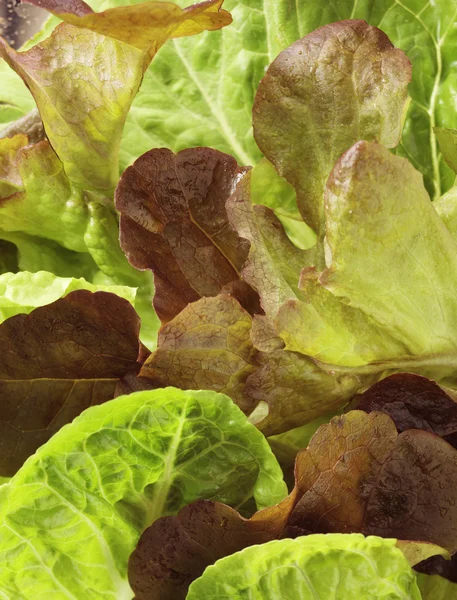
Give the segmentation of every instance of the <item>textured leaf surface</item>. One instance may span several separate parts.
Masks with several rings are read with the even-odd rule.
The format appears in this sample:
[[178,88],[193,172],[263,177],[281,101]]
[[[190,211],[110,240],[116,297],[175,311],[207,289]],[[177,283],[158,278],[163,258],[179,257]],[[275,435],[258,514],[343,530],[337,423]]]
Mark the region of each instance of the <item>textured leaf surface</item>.
[[[237,507],[254,495],[260,506],[276,502],[283,497],[285,491],[279,468],[262,436],[227,397],[209,392],[184,392],[172,388],[150,392],[139,392],[90,409],[56,435],[32,457],[7,486],[7,501],[1,505],[0,556],[5,567],[0,574],[0,589],[8,598],[43,599],[52,595],[56,598],[94,598],[130,599],[132,595],[126,577],[127,561],[143,529],[161,515],[175,513],[190,501],[203,497],[218,499]],[[33,545],[27,542],[33,535]]]
[[298,284],[301,268],[306,265],[309,259],[307,252],[297,249],[287,236],[281,224],[271,209],[261,206],[253,206],[251,200],[251,174],[247,173],[238,183],[234,192],[226,202],[226,210],[230,225],[244,242],[249,251],[240,271],[243,279],[259,293],[261,305],[267,316],[274,318],[282,304],[290,298],[295,298],[299,295]]
[[28,144],[28,139],[26,135],[16,135],[16,136],[0,139],[0,199],[5,198],[22,189],[22,183],[21,178],[17,169],[16,158],[19,150]]
[[[187,304],[205,296],[215,296],[225,287],[240,280],[239,272],[247,256],[248,246],[229,225],[224,204],[234,191],[237,183],[247,169],[238,166],[233,158],[213,150],[204,148],[184,150],[176,155],[165,149],[150,151],[136,161],[134,165],[125,171],[116,189],[116,206],[121,214],[121,245],[132,265],[139,269],[154,270],[156,291],[154,305],[161,319],[166,322],[179,313]],[[255,294],[251,293],[255,304]]]
[[258,354],[260,368],[247,379],[246,394],[254,400],[268,405],[268,414],[256,424],[266,436],[277,434],[311,421],[329,412],[338,410],[346,405],[360,387],[370,383],[369,379],[359,377],[356,373],[346,372],[338,372],[338,369],[327,371],[323,369],[310,358],[299,353],[278,350]]
[[[455,26],[456,0],[438,0],[432,4],[424,0],[358,2],[354,4],[353,0],[331,0],[323,6],[320,0],[279,4],[254,0],[247,2],[226,0],[224,6],[233,16],[233,26],[191,38],[175,40],[161,49],[146,76],[127,121],[121,148],[121,162],[124,167],[152,147],[168,147],[175,151],[194,145],[209,146],[234,155],[242,164],[255,164],[261,156],[252,138],[251,111],[255,93],[268,65],[289,45],[321,26],[344,19],[363,19],[385,32],[395,46],[405,51],[413,64],[413,83],[408,87],[412,98],[404,128],[401,146],[398,151],[409,158],[425,177],[426,187],[435,199],[453,183],[452,173],[442,159],[433,130],[437,126],[457,129],[457,119],[454,98],[457,86],[453,52],[456,42],[457,30]],[[0,98],[12,103],[25,113],[33,107],[33,101],[25,88],[16,78],[2,89]],[[90,0],[88,4],[97,9],[119,5],[119,0]],[[3,80],[7,76],[12,80],[14,75],[4,67],[0,72]],[[177,0],[180,7],[186,7],[188,0]]]
[[309,600],[321,598],[348,600],[355,597],[365,600],[372,598],[399,600],[407,599],[420,600],[420,594],[412,571],[406,559],[395,546],[395,540],[355,535],[334,535],[325,536],[315,535],[293,540],[273,541],[261,546],[249,548],[218,561],[215,565],[208,567],[204,574],[190,586],[188,600],[199,600],[203,598],[218,600],[232,599],[273,600],[279,597],[292,597],[298,600]]
[[359,142],[343,155],[336,165],[327,184],[325,204],[327,229],[327,270],[319,277],[324,286],[343,301],[361,310],[386,332],[405,346],[411,355],[455,353],[456,343],[453,333],[457,322],[457,305],[453,291],[452,279],[457,271],[457,246],[431,204],[420,175],[406,159],[394,156],[383,147],[365,142]]
[[267,416],[255,422],[265,435],[272,435],[302,424],[345,405],[367,379],[350,373],[324,370],[308,357],[296,353],[279,350],[259,352],[252,343],[252,318],[233,297],[223,294],[212,298],[203,298],[189,305],[171,321],[162,326],[159,332],[157,348],[145,362],[140,374],[156,386],[172,385],[185,389],[208,389],[226,393],[247,413],[251,413],[259,402],[268,407]]
[[102,35],[121,41],[147,53],[149,61],[157,51],[169,38],[195,35],[206,30],[217,30],[231,23],[231,18],[229,12],[220,9],[224,0],[208,0],[182,10],[176,4],[156,2],[127,3],[127,5],[115,6],[100,13],[94,13],[87,3],[78,0],[26,0],[30,4],[37,5],[53,13],[65,22],[82,29],[87,29]]
[[84,189],[108,191],[113,189],[118,178],[118,155],[120,138],[127,113],[140,84],[142,75],[142,52],[128,45],[63,23],[56,28],[49,38],[25,52],[16,52],[4,42],[0,42],[0,54],[24,80],[35,98],[50,142],[63,164],[69,178]]
[[290,516],[289,525],[304,532],[360,531],[364,533],[406,540],[421,540],[438,544],[453,553],[457,548],[454,529],[457,522],[454,482],[457,472],[457,452],[438,436],[422,430],[408,430],[398,435],[393,421],[385,414],[373,412],[368,415],[360,411],[352,411],[321,427],[311,441],[307,449],[298,455],[296,466],[297,487],[304,492]]
[[437,200],[432,204],[440,217],[450,232],[454,240],[457,241],[457,186],[453,186]]
[[25,147],[19,150],[16,157],[17,168],[24,190],[12,195],[0,202],[0,228],[8,232],[19,232],[50,239],[71,250],[82,252],[87,250],[83,240],[88,220],[88,211],[82,192],[70,183],[57,156],[46,140],[37,144]]
[[295,483],[294,470],[295,460],[299,451],[307,447],[312,437],[321,425],[328,423],[331,418],[336,415],[333,412],[308,422],[304,425],[289,430],[283,433],[271,436],[267,438],[269,444],[281,467],[290,490],[294,487]]
[[374,361],[387,360],[403,356],[408,353],[405,346],[367,317],[364,312],[341,301],[320,285],[319,274],[315,268],[302,269],[299,285],[300,292],[295,299],[290,299],[279,308],[275,321],[276,329],[287,349],[308,355],[328,364],[352,366],[365,365]]
[[357,409],[368,412],[377,411],[387,413],[393,420],[399,433],[408,429],[419,429],[432,432],[441,437],[453,445],[457,442],[457,436],[453,437],[457,432],[457,403],[441,388],[434,382],[424,377],[405,373],[400,373],[388,377],[375,384],[357,398]]
[[[131,6],[114,8],[103,13],[92,13],[84,3],[58,2],[40,2],[41,6],[57,12],[66,22],[55,29],[50,37],[24,52],[17,53],[4,40],[0,42],[0,54],[23,79],[35,98],[49,139],[71,180],[85,189],[108,192],[114,190],[118,177],[118,159],[120,139],[127,114],[140,85],[144,71],[161,45],[170,37],[192,35],[208,28],[218,28],[230,23],[229,13],[219,11],[221,2],[211,0],[184,11],[171,3],[164,4],[152,2]],[[73,9],[77,12],[73,15],[69,12]]]
[[245,413],[253,410],[253,402],[244,393],[246,380],[257,368],[256,357],[257,353],[250,340],[250,334],[252,319],[236,300],[226,294],[211,298],[203,298],[197,302],[190,304],[170,322],[166,324],[160,329],[158,337],[158,348],[146,361],[139,376],[150,379],[153,384],[159,387],[171,385],[184,389],[207,389],[228,394]]
[[[0,413],[1,445],[1,458],[0,467],[2,475],[12,475],[33,452],[63,426],[89,406],[105,402],[113,397],[116,384],[125,373],[138,369],[139,341],[139,319],[129,302],[113,294],[80,290],[50,304],[36,309],[29,315],[18,315],[6,320],[0,327],[0,353],[3,358],[0,368],[0,383],[2,402]],[[7,297],[2,297],[1,304],[8,303]],[[48,288],[49,295],[56,291]]]
[[220,558],[234,553],[250,545],[265,543],[275,538],[274,523],[270,530],[265,521],[255,521],[243,519],[238,512],[225,505],[213,502],[197,501],[181,510],[176,517],[163,517],[143,533],[138,544],[129,561],[129,580],[137,600],[177,600],[185,597],[189,585],[202,574],[206,567]]
[[127,300],[132,304],[135,302],[136,290],[125,286],[111,286],[95,285],[83,279],[57,277],[52,273],[42,271],[35,273],[23,271],[18,273],[9,272],[0,275],[0,322],[17,314],[24,313],[29,313],[34,309],[51,303],[75,290],[84,289],[94,292],[99,291],[109,292]]
[[453,171],[457,174],[457,129],[435,128],[435,134],[438,140],[440,149],[443,157],[446,162]]
[[323,193],[326,181],[335,162],[342,153],[360,139],[378,141],[388,147],[395,147],[400,141],[403,114],[407,96],[407,88],[411,75],[410,64],[404,53],[393,47],[384,33],[362,21],[343,21],[320,28],[283,51],[270,66],[258,89],[253,111],[254,135],[260,148],[277,169],[296,189],[298,206],[304,220],[322,237],[324,224],[323,205]]

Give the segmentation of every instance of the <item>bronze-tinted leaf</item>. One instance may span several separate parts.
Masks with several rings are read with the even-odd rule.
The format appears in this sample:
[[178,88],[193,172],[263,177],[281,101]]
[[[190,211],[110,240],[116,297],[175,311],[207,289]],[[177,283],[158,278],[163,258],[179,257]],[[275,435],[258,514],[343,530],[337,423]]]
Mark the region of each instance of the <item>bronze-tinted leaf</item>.
[[224,0],[208,0],[182,9],[177,5],[171,2],[167,3],[152,1],[115,6],[97,14],[82,0],[26,0],[27,3],[39,6],[55,14],[67,23],[77,27],[89,30],[115,39],[147,52],[150,60],[168,38],[195,35],[206,30],[216,30],[230,24],[232,20],[230,14],[221,8]]
[[81,16],[93,13],[93,12],[89,5],[82,0],[23,0],[24,3],[33,5],[39,7],[56,14],[72,14],[77,16]]
[[129,302],[113,294],[102,292],[92,293],[81,289],[51,304],[36,309],[28,315],[17,315],[0,324],[0,386],[0,475],[11,476],[33,452],[65,424],[69,422],[89,406],[102,403],[113,398],[117,382],[127,373],[138,369],[137,359],[139,355],[139,319]]
[[384,32],[360,20],[348,20],[327,25],[316,30],[283,51],[270,66],[258,89],[253,112],[254,135],[259,147],[277,169],[296,189],[298,206],[306,222],[322,237],[324,231],[323,194],[326,181],[335,162],[342,153],[360,139],[377,141],[388,147],[394,147],[399,143],[405,106],[407,99],[407,86],[411,78],[411,64],[402,51],[394,48]]
[[457,431],[457,403],[439,386],[434,381],[418,375],[407,373],[399,373],[390,376],[373,385],[365,392],[358,397],[356,404],[357,408],[366,412],[378,411],[386,413],[394,420],[397,430],[401,432],[410,429],[419,429],[432,432],[442,437],[453,445]]
[[277,537],[278,533],[274,526],[266,520],[246,520],[235,510],[223,504],[201,500],[182,509],[177,516],[165,517],[158,520],[143,533],[129,561],[129,581],[137,600],[181,600],[186,597],[187,589],[191,582],[201,575],[207,566],[212,564],[218,559],[238,551],[250,545],[265,543]]
[[457,551],[457,494],[454,483],[457,479],[457,451],[440,438],[429,432],[418,430],[408,430],[398,435],[393,421],[388,415],[377,412],[367,414],[361,411],[352,411],[321,427],[311,441],[307,449],[297,454],[296,479],[301,497],[292,513],[289,524],[306,532],[359,532],[369,535],[427,541],[439,545],[453,553]]
[[245,394],[246,379],[257,369],[257,352],[253,346],[250,337],[252,318],[233,297],[224,294],[215,297],[203,298],[196,302],[190,304],[171,321],[161,327],[158,337],[158,347],[146,361],[140,373],[140,377],[149,379],[156,387],[174,386],[183,389],[201,389],[212,390],[229,395],[242,410],[249,412],[254,408],[254,401]]
[[207,296],[215,296],[228,286],[240,280],[239,272],[247,257],[249,242],[241,239],[229,224],[225,208],[226,201],[233,193],[238,182],[248,170],[239,166],[232,157],[210,149],[197,148],[182,151],[175,155],[167,149],[152,150],[141,157],[124,172],[116,191],[116,207],[120,211],[121,245],[132,265],[140,270],[151,269],[155,275],[156,294],[154,300],[154,306],[162,321],[169,321],[190,303]]
[[299,353],[282,350],[259,353],[257,360],[260,366],[246,381],[246,395],[257,403],[261,402],[268,403],[268,415],[256,424],[266,436],[273,435],[304,424],[329,412],[335,411],[345,406],[363,383],[358,376],[345,372],[338,373],[338,370],[325,370],[309,357]]
[[438,575],[445,578],[453,583],[457,583],[457,553],[449,561],[440,556],[433,556],[423,561],[414,567],[419,572],[429,575]]

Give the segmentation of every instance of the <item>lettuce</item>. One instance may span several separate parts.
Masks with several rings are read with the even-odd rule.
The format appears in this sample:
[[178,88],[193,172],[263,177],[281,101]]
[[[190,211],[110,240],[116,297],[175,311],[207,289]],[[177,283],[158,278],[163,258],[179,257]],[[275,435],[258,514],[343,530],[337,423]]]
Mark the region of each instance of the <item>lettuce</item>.
[[[260,553],[272,540],[290,537],[302,540],[305,547],[319,533],[323,542],[335,534],[360,533],[394,539],[409,563],[422,573],[418,580],[426,586],[426,577],[445,580],[455,581],[455,558],[449,562],[450,555],[456,553],[455,528],[457,523],[455,481],[457,465],[457,451],[445,440],[447,431],[430,433],[430,423],[424,420],[405,423],[403,402],[417,405],[430,420],[439,418],[439,410],[449,405],[450,399],[436,384],[418,376],[402,374],[393,376],[371,387],[360,399],[359,406],[368,409],[368,403],[376,402],[373,412],[350,411],[320,426],[305,448],[297,453],[295,465],[295,485],[289,496],[280,503],[260,511],[247,520],[232,508],[215,502],[198,501],[182,509],[177,515],[160,519],[143,533],[129,563],[129,578],[138,598],[152,597],[162,600],[186,598],[187,590],[199,589],[204,579],[225,561],[215,562],[253,545],[252,553]],[[265,592],[260,581],[253,579],[253,593]],[[316,573],[324,572],[322,564]],[[394,420],[387,415],[394,412]],[[219,576],[219,584],[226,580]]]
[[15,274],[8,272],[0,275],[0,323],[12,316],[23,313],[29,313],[36,308],[50,304],[75,290],[84,289],[92,292],[101,291],[109,292],[127,300],[132,304],[135,302],[136,290],[123,286],[112,286],[94,285],[82,279],[64,278],[56,276],[46,271],[34,273],[23,271]]
[[126,575],[128,557],[144,527],[162,515],[173,513],[190,501],[203,496],[221,500],[239,508],[245,505],[253,496],[260,507],[281,500],[285,492],[280,470],[263,437],[227,397],[206,392],[185,392],[170,389],[133,394],[90,409],[56,435],[35,454],[6,486],[0,511],[0,555],[4,568],[0,574],[0,591],[11,598],[44,598],[50,594],[58,598],[132,598]]
[[[89,406],[102,403],[113,398],[117,384],[125,374],[139,369],[142,353],[138,338],[140,324],[138,316],[129,302],[115,294],[100,291],[93,293],[84,289],[84,282],[59,280],[50,281],[46,274],[38,274],[28,280],[33,284],[34,279],[46,284],[47,299],[36,297],[37,306],[56,295],[66,294],[72,287],[76,290],[50,304],[35,309],[29,314],[18,314],[7,319],[0,326],[0,346],[3,359],[0,365],[0,379],[2,398],[0,417],[2,436],[2,454],[0,462],[0,474],[9,476],[14,474],[31,454],[65,424],[69,422]],[[22,288],[15,294],[14,282],[24,280],[24,273],[20,273],[6,288],[1,301],[7,313],[19,313],[28,312],[24,297],[26,289]]]
[[[83,2],[39,2],[40,6],[48,9],[65,22],[53,29],[55,22],[47,25],[43,34],[39,34],[27,50],[17,52],[2,40],[0,54],[29,87],[38,107],[47,139],[34,140],[26,122],[21,122],[5,131],[6,138],[0,139],[0,237],[7,245],[9,258],[2,270],[49,271],[59,276],[83,277],[95,284],[141,287],[137,307],[144,318],[141,337],[154,348],[158,322],[146,299],[152,296],[151,278],[146,274],[142,275],[130,267],[118,244],[118,219],[112,204],[112,194],[119,177],[119,146],[126,117],[147,68],[158,49],[171,37],[182,37],[225,26],[230,22],[230,15],[220,8],[222,2],[214,0],[183,10],[175,5],[152,2],[135,6],[118,6],[101,13],[95,13]],[[36,251],[37,244],[43,246],[43,256]],[[64,48],[72,48],[69,55]]]
[[187,596],[187,600],[196,600],[203,598],[223,600],[233,598],[260,600],[272,600],[278,596],[308,599],[320,597],[325,598],[348,598],[354,595],[359,599],[379,598],[420,600],[421,596],[412,571],[406,559],[395,546],[395,540],[359,536],[355,534],[349,536],[334,534],[329,536],[315,535],[295,540],[273,541],[260,547],[253,547],[223,559],[207,569],[201,577],[191,585]]
[[[204,597],[301,595],[419,598],[454,594],[457,527],[456,344],[457,189],[454,182],[457,165],[452,49],[455,45],[454,4],[329,2],[324,8],[313,1],[293,6],[227,2],[235,20],[214,0],[188,7],[162,2],[60,0],[27,0],[54,13],[42,32],[19,52],[0,39],[0,54],[33,94],[0,92],[0,123],[21,115],[36,104],[37,109],[7,127],[0,138],[0,337],[1,450],[0,471],[0,594],[8,598],[153,598],[157,600]],[[272,448],[283,466],[290,489],[289,496]],[[22,88],[9,70],[10,90]]]
[[[314,247],[293,245],[272,209],[251,203],[259,184],[252,185],[252,172],[221,152],[200,147],[175,153],[163,149],[149,151],[123,173],[114,197],[120,214],[121,245],[133,267],[154,271],[156,287],[154,305],[163,324],[156,350],[146,361],[140,374],[158,385],[211,389],[229,394],[267,436],[277,434],[343,407],[356,393],[387,374],[405,369],[428,376],[447,386],[456,387],[454,333],[457,311],[451,280],[457,271],[457,249],[455,238],[430,201],[421,176],[409,161],[387,150],[399,144],[412,66],[380,30],[355,19],[322,27],[279,54],[260,83],[253,109],[254,136],[269,160],[296,191],[297,205],[301,218],[317,232]],[[453,131],[438,131],[448,162],[452,165]],[[452,195],[449,191],[440,212],[450,220]]]

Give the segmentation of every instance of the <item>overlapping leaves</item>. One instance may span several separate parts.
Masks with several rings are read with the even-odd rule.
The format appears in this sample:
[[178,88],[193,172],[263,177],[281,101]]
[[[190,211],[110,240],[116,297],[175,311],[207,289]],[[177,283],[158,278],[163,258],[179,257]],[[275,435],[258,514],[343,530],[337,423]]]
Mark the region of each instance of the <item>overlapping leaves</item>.
[[[455,386],[456,345],[454,336],[457,314],[452,282],[457,272],[457,248],[454,238],[433,207],[419,173],[406,159],[395,156],[380,144],[395,146],[399,141],[410,71],[409,62],[380,31],[358,20],[326,26],[279,54],[261,83],[254,106],[254,132],[262,148],[278,170],[296,187],[299,211],[318,232],[316,246],[303,251],[292,244],[271,209],[251,204],[251,172],[236,166],[228,156],[208,149],[190,149],[174,156],[165,150],[149,152],[125,172],[116,191],[116,204],[121,213],[121,243],[132,265],[154,271],[157,284],[155,304],[167,325],[159,339],[159,348],[146,362],[141,375],[184,388],[197,387],[226,391],[252,418],[267,435],[284,431],[344,406],[357,390],[369,385],[386,373],[402,370],[417,371],[447,385]],[[234,300],[228,300],[227,292],[245,308],[243,332],[230,338],[229,328],[219,326],[234,313]],[[221,368],[221,357],[238,348],[236,359]],[[215,166],[226,165],[223,178]],[[233,374],[237,385],[225,386]],[[217,342],[208,342],[217,328]]]
[[[130,560],[130,579],[138,598],[184,598],[189,584],[217,559],[235,553],[245,547],[284,537],[306,536],[314,533],[357,532],[402,540],[398,544],[413,565],[428,558],[422,565],[430,565],[430,561],[445,560],[429,557],[440,553],[447,558],[456,551],[455,530],[457,522],[454,482],[457,468],[457,451],[438,436],[423,429],[413,429],[398,433],[394,421],[386,414],[379,412],[366,413],[356,409],[319,428],[307,447],[297,455],[295,470],[295,487],[289,497],[276,506],[260,511],[247,520],[228,507],[220,504],[200,501],[185,508],[175,517],[161,519],[145,532]],[[398,402],[403,400],[402,385],[420,402],[417,391],[422,391],[422,407],[445,404],[449,398],[442,394],[440,403],[432,382],[407,375],[386,382],[386,389],[399,389]],[[368,394],[379,399],[381,392],[376,386]],[[406,540],[422,540],[420,544]]]
[[281,472],[262,434],[255,429],[229,398],[209,392],[185,392],[170,388],[125,396],[89,410],[58,433],[34,455],[2,490],[2,503],[0,507],[0,556],[3,567],[0,573],[0,593],[11,597],[30,598],[51,595],[58,597],[131,598],[132,594],[127,578],[127,561],[142,531],[157,518],[167,514],[174,514],[187,503],[202,497],[217,499],[240,509],[257,504],[260,508],[281,500],[286,492]]

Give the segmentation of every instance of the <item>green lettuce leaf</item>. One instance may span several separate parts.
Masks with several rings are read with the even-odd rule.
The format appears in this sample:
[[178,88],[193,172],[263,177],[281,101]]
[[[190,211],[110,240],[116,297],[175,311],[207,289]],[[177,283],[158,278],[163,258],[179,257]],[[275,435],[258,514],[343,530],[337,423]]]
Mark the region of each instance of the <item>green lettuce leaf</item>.
[[34,99],[21,79],[4,61],[0,61],[0,78],[2,85],[0,92],[0,129],[4,128],[34,109],[35,105]]
[[452,582],[438,575],[429,575],[418,573],[417,576],[417,581],[422,600],[455,600],[457,597],[457,583]]
[[434,207],[441,219],[447,227],[453,238],[457,243],[457,186],[454,186],[433,203]]
[[[18,150],[15,159],[21,190],[9,195],[0,203],[0,229],[9,232],[18,232],[49,239],[70,250],[81,252],[87,251],[84,239],[88,221],[88,211],[83,192],[71,183],[65,174],[62,164],[48,142],[42,141],[37,144],[26,146]],[[7,138],[3,141],[16,138]]]
[[20,175],[18,171],[16,159],[19,150],[28,144],[28,136],[21,134],[8,138],[0,139],[0,199],[6,198],[18,191],[22,191],[22,183]]
[[436,135],[443,158],[452,170],[457,174],[457,129],[448,129],[440,127],[436,127],[434,130],[435,135]]
[[[14,272],[19,270],[34,273],[41,271],[47,271],[59,277],[83,278],[94,283],[99,276],[99,272],[95,263],[89,253],[75,252],[62,247],[58,243],[38,237],[16,232],[11,233],[0,230],[0,239],[12,246],[10,250],[14,255],[15,261],[8,270]],[[110,280],[107,285],[114,284]]]
[[[409,0],[400,3],[390,0],[375,3],[346,0],[331,0],[323,6],[319,0],[273,6],[260,0],[252,0],[248,3],[226,0],[224,7],[232,13],[234,21],[232,26],[194,38],[175,40],[161,49],[147,73],[128,117],[121,145],[121,164],[123,168],[152,147],[167,147],[176,152],[192,145],[209,146],[234,155],[242,164],[256,164],[261,155],[253,140],[251,110],[256,89],[268,66],[283,49],[319,27],[343,19],[363,19],[385,31],[394,45],[406,52],[413,64],[413,81],[409,89],[412,99],[406,119],[399,152],[408,157],[424,176],[427,189],[435,199],[453,183],[452,173],[442,159],[433,130],[436,126],[457,128],[455,105],[456,73],[452,67],[456,33],[453,23],[457,7],[456,0],[438,0],[431,5],[425,0]],[[23,94],[29,103],[22,112],[32,109],[32,101],[25,87],[16,78],[1,89],[0,100],[13,103]],[[116,6],[128,0],[88,0],[94,10]],[[0,71],[3,82],[6,73],[12,80],[14,75],[4,68]],[[188,0],[177,0],[179,6],[186,7]],[[5,95],[12,89],[11,98]]]
[[457,304],[452,290],[457,284],[457,245],[436,213],[423,186],[422,177],[406,159],[396,157],[380,146],[360,141],[338,161],[327,184],[326,195],[327,268],[320,277],[320,282],[335,296],[364,312],[382,329],[405,346],[407,354],[422,356],[425,363],[427,355],[434,361],[437,355],[442,355],[444,368],[448,359],[447,354],[455,354],[456,342],[453,332],[457,324]]
[[356,597],[365,600],[373,597],[400,600],[420,600],[421,596],[413,572],[406,559],[395,546],[396,540],[362,536],[354,534],[350,535],[333,534],[329,535],[315,535],[293,540],[274,541],[247,549],[220,560],[214,565],[207,568],[203,575],[190,586],[187,600],[198,600],[202,598],[224,600],[233,599],[272,600],[278,597],[292,597],[307,600],[319,597],[346,600]]
[[[112,293],[100,292],[93,293],[83,289],[74,291],[50,304],[36,308],[29,314],[17,314],[5,320],[0,326],[0,350],[4,359],[0,367],[0,382],[2,398],[0,413],[1,450],[0,459],[0,474],[11,476],[35,450],[63,426],[89,406],[105,402],[113,397],[118,382],[126,373],[139,371],[142,350],[138,339],[140,320],[128,301]],[[21,273],[17,276],[2,276],[1,314],[28,312],[26,295],[27,289],[13,284],[28,279]],[[36,274],[30,278],[50,285],[44,294],[48,297],[67,292],[69,288],[83,286],[82,282],[55,280],[51,274]],[[40,301],[38,288],[36,302]],[[28,293],[33,295],[33,287]]]
[[[55,12],[67,23],[59,25],[48,38],[24,52],[17,52],[0,39],[0,54],[23,79],[35,98],[49,139],[71,180],[84,189],[111,193],[118,179],[118,159],[120,139],[127,114],[140,85],[144,71],[161,45],[170,37],[196,34],[207,28],[212,29],[222,27],[230,23],[230,15],[220,10],[221,0],[212,0],[184,11],[175,5],[150,2],[138,5],[114,8],[102,13],[95,13],[84,3],[41,1],[39,5]],[[61,50],[67,47],[73,48],[70,54]]]
[[22,313],[28,314],[34,309],[51,303],[75,290],[85,289],[92,292],[101,291],[109,292],[127,300],[132,304],[135,302],[136,290],[125,286],[111,286],[95,285],[83,279],[57,277],[52,273],[42,271],[33,273],[23,271],[18,273],[5,273],[0,276],[0,322],[12,316]]
[[304,222],[298,210],[296,200],[296,193],[294,189],[284,178],[279,176],[273,165],[264,157],[253,169],[251,173],[251,196],[253,204],[260,204],[272,209],[282,224],[290,240],[299,248],[304,250],[310,248],[316,244],[316,236],[312,229]]
[[270,66],[258,89],[253,110],[253,122],[255,139],[267,158],[272,161],[279,173],[287,179],[296,190],[298,207],[306,223],[315,230],[320,239],[324,235],[323,192],[329,174],[340,155],[357,141],[361,139],[380,142],[388,147],[396,147],[400,140],[403,116],[407,100],[407,86],[411,77],[411,65],[403,52],[393,47],[384,33],[362,21],[346,21],[341,23],[334,23],[318,29],[282,52]]
[[[209,392],[187,392],[169,389],[136,393],[90,409],[56,435],[31,458],[5,488],[6,498],[0,509],[0,557],[5,567],[0,574],[0,590],[10,598],[19,597],[25,600],[53,595],[57,598],[99,598],[128,599],[132,597],[126,575],[128,559],[143,529],[160,516],[175,513],[188,502],[202,497],[218,499],[240,508],[253,496],[261,507],[276,502],[284,496],[285,488],[279,468],[261,433],[249,424],[241,412],[227,397]],[[33,537],[33,544],[23,541]]]
[[16,271],[18,268],[18,264],[17,247],[12,243],[8,241],[1,239],[0,242],[0,273],[2,274],[6,272]]

